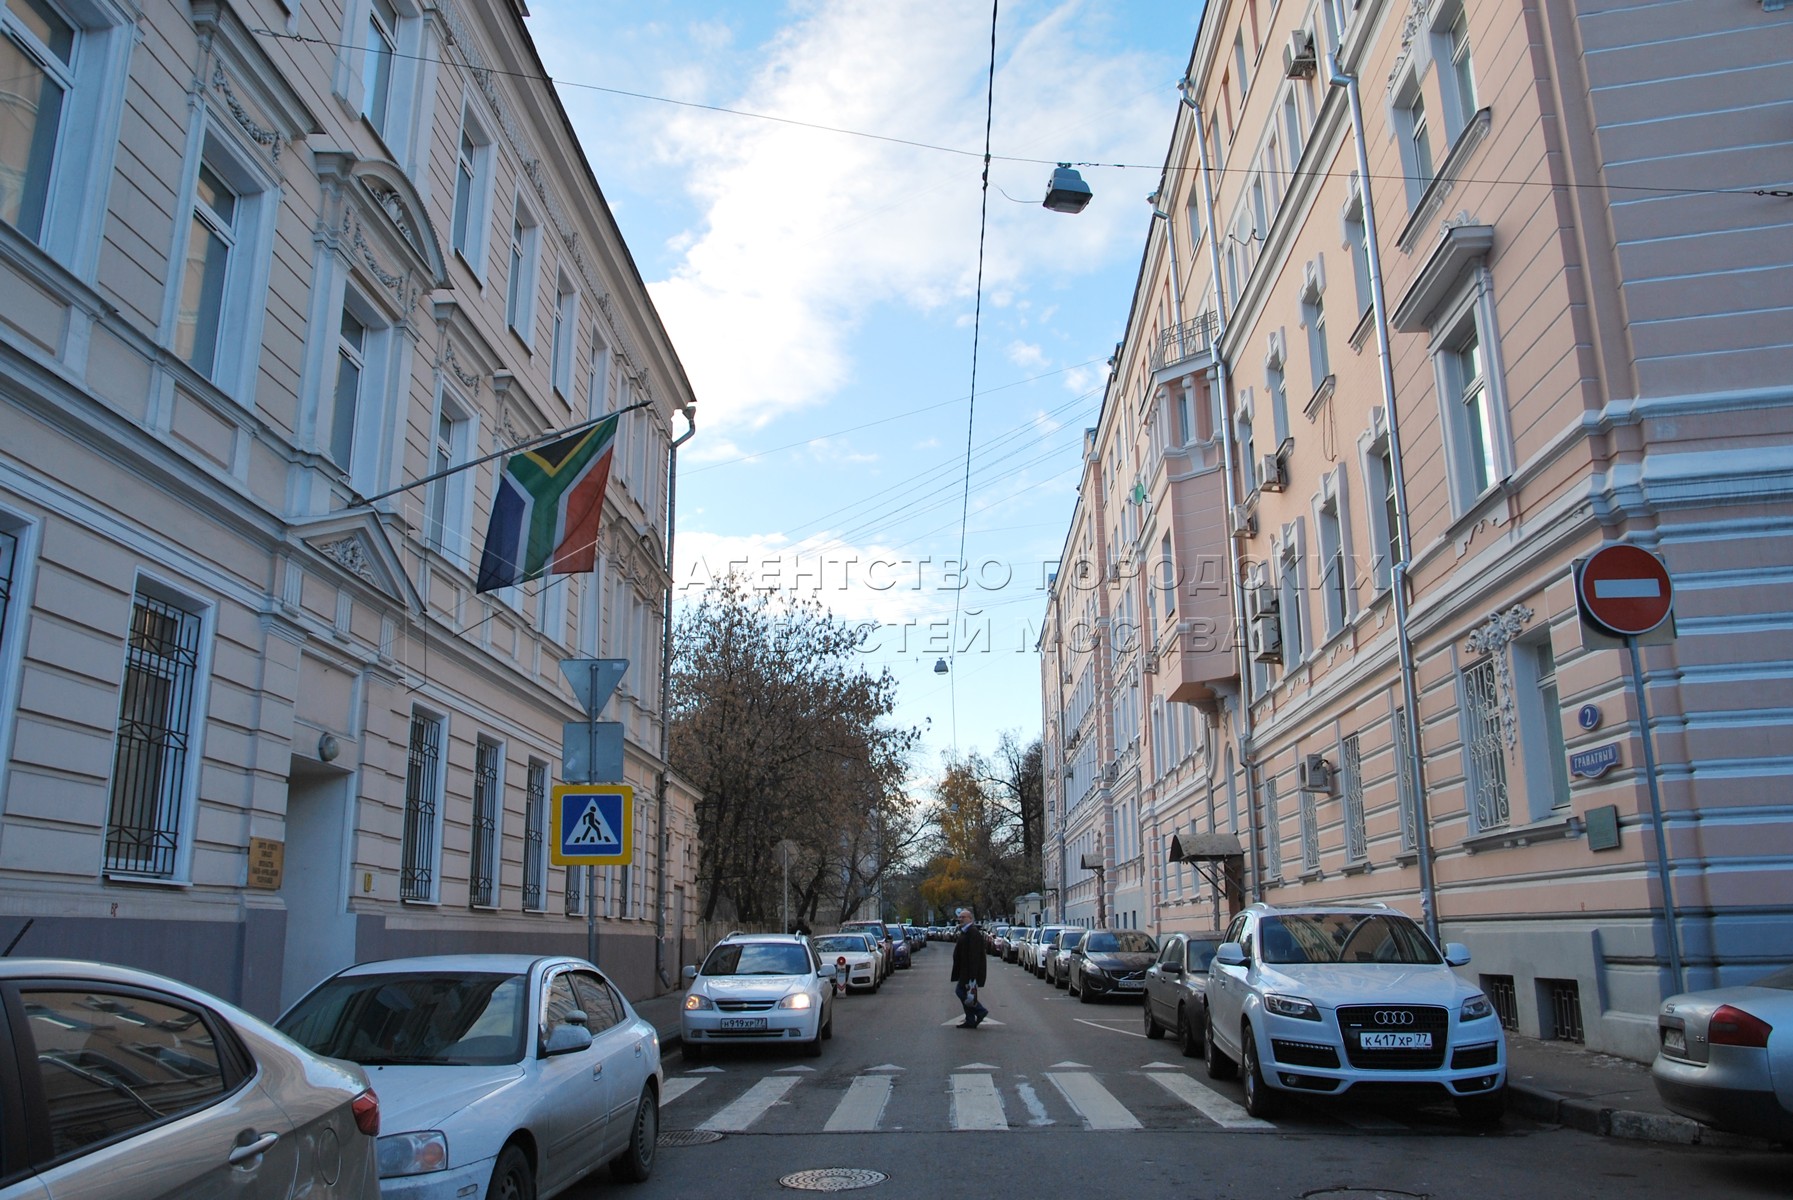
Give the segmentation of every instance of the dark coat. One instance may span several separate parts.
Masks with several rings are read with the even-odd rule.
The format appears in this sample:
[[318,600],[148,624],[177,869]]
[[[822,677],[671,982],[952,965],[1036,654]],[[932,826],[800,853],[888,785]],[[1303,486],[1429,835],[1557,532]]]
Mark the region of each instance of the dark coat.
[[988,959],[986,938],[983,930],[974,923],[961,927],[958,931],[953,957],[951,981],[958,982],[964,980],[975,981],[980,987],[985,985]]

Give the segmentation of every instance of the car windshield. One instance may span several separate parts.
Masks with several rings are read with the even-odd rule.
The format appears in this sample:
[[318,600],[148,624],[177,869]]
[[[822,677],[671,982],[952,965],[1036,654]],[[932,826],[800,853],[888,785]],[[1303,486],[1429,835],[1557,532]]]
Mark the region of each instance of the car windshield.
[[484,973],[406,974],[338,976],[318,986],[277,1023],[280,1031],[314,1052],[364,1065],[496,1065],[520,1062],[525,1052],[527,976],[519,974]]
[[1263,961],[1270,963],[1438,964],[1443,961],[1434,945],[1411,920],[1398,914],[1316,913],[1268,917],[1261,922],[1260,951]]
[[837,934],[818,937],[813,940],[813,944],[818,953],[865,953],[870,951],[866,938],[862,935]]
[[1084,932],[1079,930],[1065,932],[1060,938],[1058,944],[1059,949],[1068,951],[1077,948],[1085,936]]
[[808,953],[803,946],[793,943],[734,942],[716,946],[705,961],[701,973],[708,976],[740,976],[745,975],[786,976],[807,974],[811,970]]
[[1088,954],[1107,953],[1156,953],[1157,946],[1153,938],[1144,932],[1132,930],[1091,932],[1084,940],[1081,948]]

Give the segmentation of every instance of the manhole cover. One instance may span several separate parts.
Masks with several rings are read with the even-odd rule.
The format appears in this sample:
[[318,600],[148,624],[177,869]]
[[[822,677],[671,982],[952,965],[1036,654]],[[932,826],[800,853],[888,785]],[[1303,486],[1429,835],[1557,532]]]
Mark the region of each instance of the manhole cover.
[[1303,1200],[1429,1200],[1429,1193],[1418,1193],[1386,1188],[1334,1187],[1303,1193]]
[[848,1168],[826,1168],[798,1172],[783,1177],[778,1181],[782,1186],[790,1189],[829,1192],[852,1190],[874,1186],[886,1180],[888,1176],[876,1170]]
[[663,1147],[677,1147],[707,1144],[721,1140],[723,1136],[720,1132],[704,1130],[673,1130],[660,1132],[656,1143]]

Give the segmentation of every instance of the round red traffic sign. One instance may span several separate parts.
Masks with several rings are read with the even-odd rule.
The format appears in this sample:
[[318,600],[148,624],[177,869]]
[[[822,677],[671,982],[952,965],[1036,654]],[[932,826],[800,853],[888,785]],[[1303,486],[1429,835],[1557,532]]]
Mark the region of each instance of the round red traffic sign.
[[1583,565],[1578,580],[1578,596],[1585,613],[1604,629],[1618,636],[1636,636],[1649,632],[1667,618],[1672,606],[1672,585],[1666,568],[1653,553],[1631,544],[1610,544],[1596,551]]

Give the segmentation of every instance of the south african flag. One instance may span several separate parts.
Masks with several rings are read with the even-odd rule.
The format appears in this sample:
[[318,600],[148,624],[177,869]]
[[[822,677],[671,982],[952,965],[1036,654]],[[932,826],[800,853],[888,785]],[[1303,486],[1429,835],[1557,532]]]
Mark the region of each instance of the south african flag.
[[510,456],[497,480],[491,516],[478,575],[477,591],[485,592],[538,579],[547,574],[587,573],[595,569],[598,529],[620,415],[614,413],[596,424],[537,448]]

